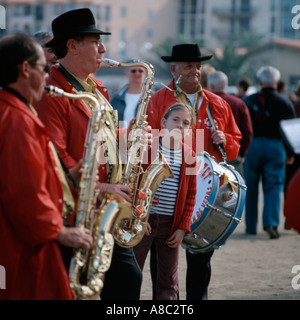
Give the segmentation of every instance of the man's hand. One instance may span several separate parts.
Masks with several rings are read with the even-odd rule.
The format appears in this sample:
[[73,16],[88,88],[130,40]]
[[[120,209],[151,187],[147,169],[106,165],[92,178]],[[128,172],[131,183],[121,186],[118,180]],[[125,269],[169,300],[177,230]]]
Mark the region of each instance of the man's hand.
[[225,148],[226,143],[226,139],[225,135],[222,131],[216,130],[218,131],[213,131],[213,129],[210,130],[212,130],[211,139],[212,137],[212,142],[217,145],[222,144]]
[[112,193],[118,195],[122,197],[127,201],[130,206],[132,201],[131,198],[131,194],[132,192],[129,186],[120,184],[114,184],[102,183],[98,182],[96,188],[98,188],[102,194],[102,192],[107,192]]
[[[141,136],[142,132],[143,129],[139,128],[135,128],[133,129],[134,123],[135,125],[135,119],[132,119],[129,124],[127,131],[127,136],[129,141],[135,141],[136,137],[137,136]],[[152,129],[150,125],[148,125],[145,127],[144,140],[145,144],[146,144],[150,147],[152,146],[153,140],[153,134],[151,133]],[[133,131],[131,130],[135,130]]]
[[59,234],[56,239],[58,242],[65,246],[75,248],[91,249],[93,242],[93,240],[89,230],[84,228],[78,227],[67,227],[63,226]]

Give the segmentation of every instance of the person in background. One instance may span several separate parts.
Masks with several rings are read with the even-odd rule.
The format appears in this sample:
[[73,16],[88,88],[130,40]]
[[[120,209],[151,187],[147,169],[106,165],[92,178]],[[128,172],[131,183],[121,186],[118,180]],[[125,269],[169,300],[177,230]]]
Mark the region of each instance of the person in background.
[[286,94],[287,92],[287,87],[286,82],[285,82],[281,80],[280,80],[277,87],[278,92],[282,94]]
[[27,300],[71,300],[73,296],[61,254],[59,244],[75,248],[91,249],[92,239],[89,230],[81,228],[66,228],[63,223],[63,215],[65,195],[68,187],[58,157],[50,139],[46,128],[37,115],[33,105],[40,100],[44,89],[48,69],[43,49],[35,39],[27,35],[19,34],[3,38],[0,43],[0,84],[2,88],[0,92],[0,240],[0,265],[6,269],[6,288],[0,291],[0,299]]
[[47,63],[51,66],[51,65],[55,65],[59,63],[58,62],[57,58],[53,52],[54,51],[50,48],[48,48],[44,45],[48,42],[53,39],[53,34],[50,32],[42,31],[40,31],[36,33],[35,32],[34,36],[38,41],[43,48]]
[[[287,190],[290,182],[295,173],[297,172],[300,167],[300,154],[294,154],[294,159],[293,163],[289,164],[286,165],[285,174],[284,195],[287,196]],[[295,97],[294,101],[292,101],[295,111],[297,119],[298,118],[300,118],[300,81],[299,81],[295,89]],[[289,230],[290,228],[286,218],[286,220],[284,225],[285,229]],[[284,215],[286,216],[285,209],[284,211]],[[285,198],[284,201],[286,201]]]
[[300,234],[300,204],[299,199],[300,177],[300,168],[298,168],[298,169],[291,178],[287,187],[285,195],[284,210],[287,225],[294,230]]
[[228,78],[224,72],[218,71],[208,74],[207,80],[208,90],[219,96],[226,101],[230,106],[236,122],[242,134],[242,138],[240,141],[240,145],[241,145],[237,159],[229,162],[229,164],[233,165],[240,174],[244,177],[244,172],[243,167],[244,159],[251,142],[253,131],[251,119],[249,111],[246,104],[241,99],[225,92],[228,86]]
[[137,111],[145,77],[145,70],[141,67],[135,66],[137,67],[132,67],[124,70],[125,74],[128,79],[128,84],[127,84],[112,96],[111,100],[111,104],[114,109],[118,111],[118,118],[121,123],[122,127],[128,127],[131,120],[135,118]]
[[246,233],[255,235],[257,231],[259,182],[262,176],[262,180],[264,203],[262,216],[263,224],[263,228],[268,234],[271,240],[279,238],[278,226],[280,221],[281,197],[285,179],[285,164],[293,161],[293,157],[287,156],[286,150],[280,133],[279,122],[284,119],[290,119],[295,117],[295,112],[292,104],[289,99],[279,93],[277,90],[278,83],[280,79],[280,71],[272,66],[263,66],[257,72],[257,77],[261,90],[253,95],[247,96],[244,100],[249,109],[252,121],[253,131],[253,137],[245,159],[244,167],[247,190],[247,195],[245,205],[245,213]]
[[300,117],[300,80],[299,80],[296,86],[295,91],[295,101],[293,102],[297,118],[298,117]]
[[241,78],[238,82],[236,88],[237,86],[237,96],[242,99],[247,96],[247,91],[251,84],[251,81],[247,78]]
[[203,89],[207,89],[207,78],[209,74],[216,71],[216,69],[212,66],[209,64],[203,64],[205,65],[201,66],[201,80],[200,78],[201,85]]
[[[161,129],[161,119],[168,108],[173,104],[177,102],[188,104],[193,108],[194,112],[192,129],[193,137],[192,145],[193,151],[198,152],[203,150],[196,150],[196,144],[195,137],[198,129],[202,129],[203,137],[204,151],[208,152],[211,156],[215,156],[218,162],[222,160],[222,156],[218,147],[219,143],[224,146],[229,161],[237,158],[240,145],[241,134],[236,124],[230,107],[226,101],[205,89],[203,89],[200,83],[202,62],[211,59],[213,55],[202,55],[198,44],[180,44],[172,47],[172,56],[165,56],[161,57],[163,61],[170,62],[170,70],[173,77],[168,86],[159,90],[151,97],[147,112],[149,125],[154,129]],[[214,250],[204,253],[194,254],[186,250],[187,267],[186,284],[187,295],[186,296],[188,300],[202,300],[207,299],[207,293],[211,275],[211,266],[210,261],[213,254]],[[216,124],[217,130],[213,131],[206,111],[209,104]]]

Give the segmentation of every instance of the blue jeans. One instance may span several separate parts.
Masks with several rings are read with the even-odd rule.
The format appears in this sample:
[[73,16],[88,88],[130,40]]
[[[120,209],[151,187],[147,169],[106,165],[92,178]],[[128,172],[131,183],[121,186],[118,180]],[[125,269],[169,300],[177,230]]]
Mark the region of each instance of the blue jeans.
[[257,228],[258,208],[258,198],[260,177],[262,180],[264,202],[262,216],[263,228],[265,229],[270,226],[278,227],[280,218],[281,200],[281,193],[283,189],[285,177],[285,167],[286,153],[282,141],[263,137],[253,137],[252,141],[245,160],[244,167],[247,190],[245,212],[246,232],[255,233]]

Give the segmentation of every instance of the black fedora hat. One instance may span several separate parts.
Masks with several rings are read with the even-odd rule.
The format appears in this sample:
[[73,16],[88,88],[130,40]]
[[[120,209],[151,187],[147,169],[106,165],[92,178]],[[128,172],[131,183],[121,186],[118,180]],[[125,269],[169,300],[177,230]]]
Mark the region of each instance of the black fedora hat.
[[57,40],[66,39],[82,34],[92,33],[93,34],[99,34],[110,35],[111,33],[100,30],[96,28],[95,20],[93,14],[90,9],[86,8],[81,8],[83,9],[78,9],[69,11],[62,14],[56,18],[52,21],[52,25],[53,39],[46,43],[46,47],[51,47]]
[[192,62],[203,61],[208,60],[212,58],[212,55],[204,55],[206,56],[201,55],[200,49],[199,48],[197,44],[179,44],[181,45],[177,45],[173,46],[172,51],[172,55],[170,56],[162,56],[161,59],[167,62]]

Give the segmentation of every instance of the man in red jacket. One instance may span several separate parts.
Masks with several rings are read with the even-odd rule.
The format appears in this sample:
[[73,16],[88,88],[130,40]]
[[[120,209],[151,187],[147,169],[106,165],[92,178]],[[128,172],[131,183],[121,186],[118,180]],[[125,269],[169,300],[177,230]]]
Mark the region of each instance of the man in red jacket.
[[[167,62],[171,62],[170,68],[173,78],[168,86],[157,91],[151,98],[148,108],[148,122],[152,129],[161,129],[161,119],[166,110],[173,104],[178,101],[190,104],[194,109],[193,140],[193,148],[195,152],[199,152],[203,150],[197,150],[196,135],[197,129],[202,129],[204,146],[204,150],[220,161],[222,158],[218,145],[222,144],[227,154],[227,160],[233,160],[237,158],[240,145],[241,134],[236,124],[230,107],[223,99],[212,93],[202,88],[200,84],[202,62],[211,59],[212,55],[202,56],[198,45],[194,44],[181,44],[173,47],[171,56],[165,56],[161,58]],[[213,251],[205,253],[193,254],[186,250],[187,264],[187,279],[186,283],[187,295],[187,299],[207,299],[207,289],[210,279],[211,270],[210,261]],[[217,130],[213,132],[206,110],[209,105],[216,124]]]
[[[54,37],[45,47],[51,47],[59,60],[59,66],[51,68],[50,76],[47,83],[58,87],[67,92],[75,94],[81,91],[91,93],[96,96],[99,102],[105,106],[106,112],[102,113],[100,128],[106,136],[102,135],[104,148],[107,156],[106,162],[102,161],[99,166],[99,181],[96,186],[102,192],[108,192],[116,194],[131,202],[129,185],[119,184],[122,167],[118,161],[119,157],[118,150],[118,125],[117,112],[110,107],[107,89],[101,82],[90,76],[99,70],[106,49],[100,36],[110,34],[96,28],[94,16],[88,8],[69,11],[57,17],[52,23]],[[46,125],[64,163],[69,168],[75,165],[81,160],[84,149],[84,143],[91,113],[91,106],[85,100],[69,99],[65,97],[50,97],[45,94],[37,107],[39,115]],[[105,273],[104,287],[101,293],[101,299],[111,299],[120,300],[139,299],[142,277],[142,273],[135,259],[132,248],[124,248],[115,243],[110,269]]]
[[58,159],[45,127],[38,117],[32,105],[40,99],[44,88],[47,68],[45,56],[42,48],[36,40],[26,35],[19,35],[3,38],[0,44],[0,84],[2,88],[0,92],[0,264],[5,270],[5,289],[0,290],[0,299],[26,300],[33,299],[74,299],[72,294],[60,250],[59,243],[65,246],[89,249],[92,244],[92,239],[89,231],[81,228],[64,228],[62,215],[66,191],[70,193],[64,178]]

